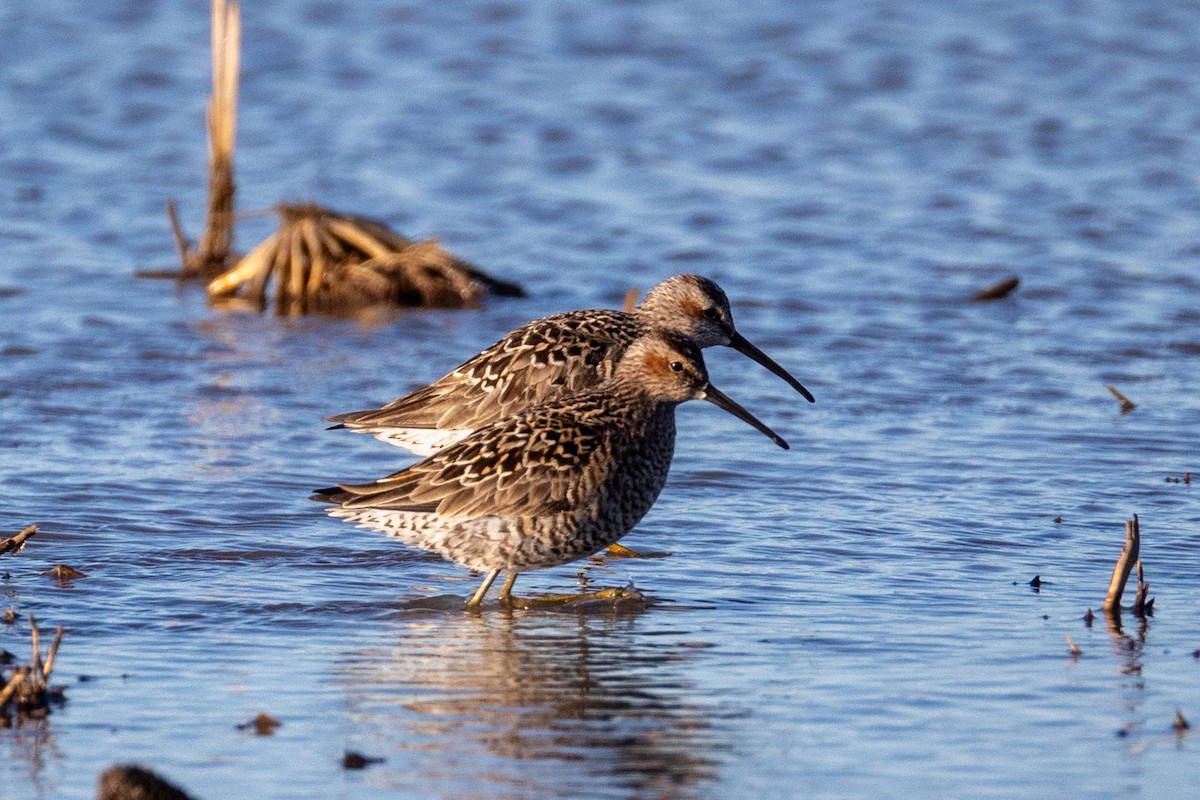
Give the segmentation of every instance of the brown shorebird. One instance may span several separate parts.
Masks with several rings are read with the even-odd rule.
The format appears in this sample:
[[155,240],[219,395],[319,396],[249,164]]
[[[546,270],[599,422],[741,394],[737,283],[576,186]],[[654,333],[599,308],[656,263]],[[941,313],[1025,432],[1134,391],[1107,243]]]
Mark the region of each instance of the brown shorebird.
[[610,379],[601,386],[531,408],[487,426],[406,469],[374,482],[319,489],[311,499],[332,503],[331,514],[390,535],[487,575],[467,606],[477,606],[500,571],[509,574],[499,598],[508,603],[514,581],[521,572],[562,564],[597,553],[623,537],[648,511],[664,486],[673,454],[675,435],[674,407],[687,400],[705,399],[752,425],[785,449],[788,443],[710,384],[699,347],[678,333],[662,330],[647,334],[631,345]]
[[812,403],[813,395],[783,368],[736,331],[726,294],[715,282],[696,275],[677,275],[655,286],[634,312],[599,309],[569,312],[536,320],[514,331],[431,384],[395,400],[380,409],[346,413],[328,419],[356,432],[367,433],[420,455],[428,455],[475,430],[535,404],[594,387],[612,375],[617,362],[634,340],[659,327],[681,333],[701,348],[719,345],[732,347],[780,376]]

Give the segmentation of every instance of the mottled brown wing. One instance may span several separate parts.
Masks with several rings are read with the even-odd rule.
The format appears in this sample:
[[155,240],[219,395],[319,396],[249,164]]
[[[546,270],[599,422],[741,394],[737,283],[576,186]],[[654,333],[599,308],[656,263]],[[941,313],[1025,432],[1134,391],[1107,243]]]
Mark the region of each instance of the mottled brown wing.
[[537,320],[516,330],[433,383],[400,398],[377,410],[350,413],[331,417],[331,421],[364,428],[406,428],[475,429],[507,417],[523,409],[595,386],[611,375],[616,362],[639,332],[633,316],[617,311],[595,310],[565,313]]
[[615,426],[604,424],[573,403],[571,408],[541,407],[486,427],[409,468],[373,483],[338,487],[347,494],[340,499],[345,507],[365,507],[418,512],[435,512],[444,516],[471,518],[490,515],[535,516],[567,511],[576,499],[593,492],[603,475],[613,443]]

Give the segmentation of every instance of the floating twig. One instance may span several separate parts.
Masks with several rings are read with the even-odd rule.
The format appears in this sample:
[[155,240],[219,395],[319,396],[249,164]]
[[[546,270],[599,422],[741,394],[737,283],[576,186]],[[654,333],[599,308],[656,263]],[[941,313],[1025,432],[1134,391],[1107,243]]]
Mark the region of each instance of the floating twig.
[[1012,276],[988,288],[978,292],[971,297],[971,302],[983,302],[996,300],[1004,298],[1019,286],[1020,281],[1018,276]]
[[36,525],[30,525],[25,528],[13,536],[0,541],[0,555],[8,553],[16,554],[23,548],[29,539],[37,533],[38,529]]
[[1082,650],[1078,647],[1069,634],[1064,634],[1064,637],[1068,645],[1070,653],[1073,657],[1077,657],[1082,654]]
[[1112,385],[1104,384],[1110,392],[1121,404],[1120,409],[1120,414],[1126,414],[1135,409],[1136,405]]
[[1173,726],[1176,731],[1180,733],[1190,729],[1191,725],[1179,709],[1176,709],[1174,719]]

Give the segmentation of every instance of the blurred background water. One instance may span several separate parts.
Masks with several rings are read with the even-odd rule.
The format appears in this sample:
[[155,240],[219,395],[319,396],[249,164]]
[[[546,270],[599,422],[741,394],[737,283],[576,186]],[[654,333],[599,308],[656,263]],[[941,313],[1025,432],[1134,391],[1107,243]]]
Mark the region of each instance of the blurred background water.
[[[414,312],[376,323],[221,314],[206,308],[202,291],[132,277],[176,262],[162,204],[173,196],[195,234],[204,201],[209,12],[206,2],[7,0],[0,20],[0,455],[6,486],[0,530],[42,529],[24,553],[0,561],[0,592],[22,620],[0,630],[0,647],[27,656],[27,613],[68,628],[58,668],[69,702],[44,721],[0,732],[0,797],[89,798],[97,773],[114,762],[143,761],[203,798],[384,797],[1184,797],[1200,772],[1199,742],[1172,729],[1175,709],[1200,721],[1200,528],[1195,481],[1200,410],[1200,8],[1187,2],[782,2],[256,2],[246,5],[237,164],[239,210],[299,199],[380,217],[412,237],[438,236],[450,249],[532,292],[475,312]],[[705,404],[683,406],[672,482],[627,544],[671,557],[574,565],[522,578],[525,594],[632,582],[650,598],[646,607],[463,615],[457,607],[475,584],[462,570],[326,517],[306,494],[330,481],[376,477],[406,464],[404,454],[368,438],[323,430],[326,415],[382,403],[437,376],[523,321],[565,309],[619,305],[624,293],[686,270],[714,277],[730,294],[740,329],[815,391],[815,407],[733,352],[708,352],[713,381],[792,441],[789,453]],[[1139,513],[1156,615],[1119,633],[1080,620],[1101,601],[1131,514]],[[1005,301],[971,305],[970,294],[1012,274],[1022,286]],[[268,738],[235,728],[262,710],[284,723]],[[265,214],[238,225],[243,250],[274,227]],[[40,573],[60,562],[87,574],[62,588]],[[346,749],[387,759],[360,772],[340,768]],[[1138,404],[1123,416],[1108,383]],[[1064,633],[1084,651],[1070,659]]]

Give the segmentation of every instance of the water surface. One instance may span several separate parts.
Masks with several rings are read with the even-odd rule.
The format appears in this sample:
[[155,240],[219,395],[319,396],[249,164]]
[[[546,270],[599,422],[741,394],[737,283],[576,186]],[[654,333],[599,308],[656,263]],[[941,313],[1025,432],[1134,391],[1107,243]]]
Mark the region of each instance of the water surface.
[[[471,313],[415,312],[371,323],[219,314],[198,291],[131,277],[175,260],[162,203],[175,196],[193,233],[203,208],[208,11],[204,4],[14,2],[0,9],[0,415],[0,455],[7,484],[0,531],[40,524],[30,547],[0,564],[3,604],[69,629],[59,660],[69,702],[43,722],[0,732],[0,797],[88,798],[100,770],[122,760],[150,764],[200,797],[547,797],[1187,796],[1200,765],[1196,737],[1174,735],[1174,710],[1200,721],[1200,519],[1195,482],[1200,411],[1200,183],[1200,12],[1185,4],[655,2],[398,4],[256,3],[247,8],[237,170],[242,211],[300,198],[379,217],[527,285],[532,296]],[[380,403],[433,378],[527,319],[565,309],[619,304],[625,292],[686,270],[712,276],[729,291],[740,329],[815,392],[815,407],[730,350],[707,355],[714,382],[792,441],[789,453],[704,403],[679,409],[680,442],[668,490],[626,543],[670,558],[572,565],[521,578],[523,593],[635,584],[645,605],[467,615],[456,609],[475,584],[462,570],[326,517],[306,494],[333,480],[376,478],[407,460],[371,438],[324,430],[324,416]],[[1116,631],[1080,619],[1100,603],[1131,514],[1140,514],[1156,615]],[[971,305],[969,295],[1012,274],[1023,282],[1008,300]],[[236,729],[262,710],[284,722],[270,738]],[[272,229],[269,216],[246,218],[237,238],[247,248]],[[0,630],[0,646],[25,657],[25,622]],[[387,759],[358,773],[340,769],[345,749]],[[63,562],[88,575],[62,588],[40,573]],[[1123,416],[1106,383],[1138,404]]]

